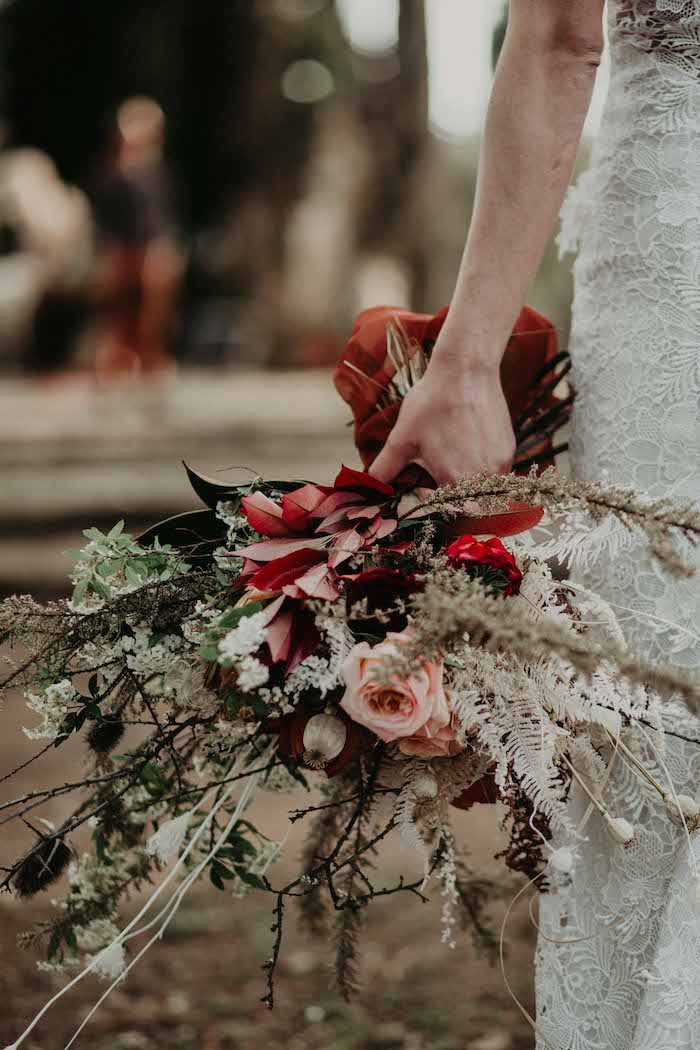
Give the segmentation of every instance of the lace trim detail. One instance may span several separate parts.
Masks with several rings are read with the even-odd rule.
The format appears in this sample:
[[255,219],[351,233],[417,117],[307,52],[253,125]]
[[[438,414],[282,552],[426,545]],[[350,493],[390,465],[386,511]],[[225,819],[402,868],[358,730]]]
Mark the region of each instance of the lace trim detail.
[[[562,212],[561,253],[581,247],[575,264],[576,288],[571,346],[578,399],[574,414],[571,463],[580,476],[624,481],[658,496],[671,494],[700,501],[700,53],[700,0],[610,0],[611,87],[591,166],[570,192]],[[691,898],[695,868],[700,871],[700,832],[693,835],[690,864],[687,843],[667,819],[659,802],[619,760],[606,796],[610,809],[641,829],[629,850],[614,846],[592,819],[569,888],[542,899],[537,966],[538,1016],[543,1050],[696,1050],[700,1042],[700,922]],[[700,664],[700,577],[668,582],[633,541],[620,546],[613,559],[598,561],[583,581],[614,605],[633,647],[697,671]],[[700,783],[700,745],[669,737],[665,756],[655,756],[644,739],[634,741],[656,765],[658,781],[667,783],[667,769],[678,791],[697,797]],[[700,741],[700,722],[673,705],[674,731]],[[572,798],[572,821],[586,812],[587,800]]]
[[672,66],[680,72],[700,79],[700,0],[619,0],[614,31],[621,39],[648,52],[658,61]]

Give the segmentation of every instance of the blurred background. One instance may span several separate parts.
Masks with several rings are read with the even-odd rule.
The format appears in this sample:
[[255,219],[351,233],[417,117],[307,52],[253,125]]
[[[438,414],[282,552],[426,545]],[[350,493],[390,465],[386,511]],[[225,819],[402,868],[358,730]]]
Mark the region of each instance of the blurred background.
[[[52,597],[66,594],[64,549],[81,545],[80,529],[125,518],[130,532],[194,504],[180,460],[209,472],[244,465],[266,475],[330,480],[341,461],[355,463],[346,408],[332,389],[329,372],[359,310],[383,302],[433,313],[450,300],[474,196],[480,133],[508,11],[502,0],[125,0],[118,4],[91,0],[0,0],[0,590]],[[452,953],[439,944],[439,900],[424,908],[376,908],[367,938],[366,995],[349,1008],[329,992],[323,952],[293,936],[275,1015],[257,1004],[269,927],[268,900],[248,902],[242,917],[231,903],[206,890],[187,907],[173,934],[104,1009],[80,1045],[110,1050],[170,1047],[234,1050],[272,1043],[295,1050],[315,1047],[510,1050],[533,1046],[531,1031],[507,995],[501,973],[476,962],[466,941]],[[45,999],[53,984],[28,955],[17,957],[13,939],[32,917],[7,898],[0,901],[2,1013],[0,1043],[11,1039]],[[560,263],[551,244],[528,300],[553,319],[567,343],[571,290],[570,261]],[[518,912],[509,931],[514,988],[530,1007],[532,924]],[[460,832],[480,864],[499,842],[496,814],[460,814]],[[26,1044],[28,1050],[58,1048],[95,988],[75,997]],[[0,770],[32,752],[20,731],[25,711],[20,697],[4,710]],[[607,78],[603,65],[580,154],[583,166],[598,123]],[[61,748],[43,774],[60,775],[77,757]],[[274,798],[269,817],[281,828],[286,820]],[[21,787],[34,785],[32,768]]]

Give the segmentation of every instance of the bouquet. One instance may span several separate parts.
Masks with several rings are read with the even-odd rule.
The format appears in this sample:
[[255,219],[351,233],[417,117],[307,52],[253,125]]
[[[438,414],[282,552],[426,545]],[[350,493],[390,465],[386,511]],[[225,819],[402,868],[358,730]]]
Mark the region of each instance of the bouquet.
[[[49,967],[78,969],[67,988],[92,971],[116,985],[167,927],[189,887],[201,873],[235,899],[253,891],[269,894],[274,917],[263,1000],[271,1008],[289,906],[296,905],[312,930],[336,927],[338,986],[348,996],[356,984],[357,943],[368,904],[389,894],[442,895],[443,940],[452,946],[459,926],[468,927],[484,950],[497,947],[484,915],[493,887],[466,866],[449,823],[453,808],[499,799],[511,834],[503,863],[543,890],[569,873],[578,835],[566,803],[573,786],[584,792],[620,850],[637,832],[624,813],[609,811],[602,795],[611,756],[620,752],[645,775],[641,760],[625,743],[625,729],[639,724],[660,735],[659,698],[673,693],[698,710],[700,686],[677,669],[651,666],[627,650],[613,611],[598,595],[560,576],[571,555],[593,557],[604,548],[607,524],[639,535],[667,572],[687,572],[679,548],[700,538],[700,515],[690,507],[643,499],[630,489],[568,480],[534,465],[526,474],[465,479],[449,488],[382,483],[367,473],[343,466],[332,485],[251,478],[237,485],[188,472],[205,508],[162,522],[136,540],[119,523],[109,533],[86,529],[87,544],[74,558],[72,599],[40,605],[28,596],[7,599],[0,614],[4,640],[28,652],[6,676],[4,687],[23,685],[33,717],[25,732],[45,749],[80,734],[89,771],[72,782],[25,794],[1,807],[32,830],[33,838],[0,881],[22,898],[65,878],[65,891],[52,917],[24,934],[25,945],[45,943]],[[283,848],[251,820],[249,804],[257,791],[311,793],[289,816],[309,826],[298,874],[282,885],[272,869]],[[386,881],[381,848],[398,837],[418,855],[418,876]],[[670,818],[696,828],[700,814],[694,802],[659,784]],[[70,798],[80,798],[56,828],[28,818],[47,798]],[[551,409],[530,397],[531,433],[544,449],[551,438]],[[118,913],[122,899],[151,881],[157,885],[147,902],[123,928]],[[411,347],[405,319],[389,321],[388,342],[400,331]],[[91,848],[77,852],[74,833],[87,824]]]

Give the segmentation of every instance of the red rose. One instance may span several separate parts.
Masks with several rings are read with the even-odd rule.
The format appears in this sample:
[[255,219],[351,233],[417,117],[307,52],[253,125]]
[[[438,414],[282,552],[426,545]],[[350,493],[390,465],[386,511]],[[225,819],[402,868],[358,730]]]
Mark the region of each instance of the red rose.
[[[418,585],[414,577],[406,574],[397,569],[374,568],[361,573],[350,582],[346,592],[346,604],[351,627],[359,633],[383,636],[388,632],[401,633],[407,626],[407,614],[396,609],[399,602],[406,602],[418,590]],[[380,611],[388,612],[388,619],[360,617],[352,620],[352,608],[365,599],[367,612],[371,614]]]
[[470,535],[463,535],[447,547],[446,554],[453,566],[466,569],[473,576],[481,576],[489,584],[505,596],[515,595],[519,593],[522,580],[522,574],[512,554],[507,550],[499,539],[494,537],[488,540],[481,541]]

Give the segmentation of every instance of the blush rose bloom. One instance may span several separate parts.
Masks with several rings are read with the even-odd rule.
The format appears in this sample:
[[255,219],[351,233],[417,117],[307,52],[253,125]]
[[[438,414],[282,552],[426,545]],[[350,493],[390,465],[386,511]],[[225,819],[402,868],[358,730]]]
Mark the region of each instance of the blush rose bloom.
[[379,666],[409,638],[406,634],[389,633],[385,641],[373,647],[366,642],[356,644],[343,664],[342,673],[347,689],[339,703],[352,720],[364,726],[385,742],[397,742],[401,752],[427,757],[446,756],[460,751],[452,724],[452,716],[443,684],[443,664],[426,662],[421,669],[405,680],[395,677],[388,683],[380,683],[375,677]]

